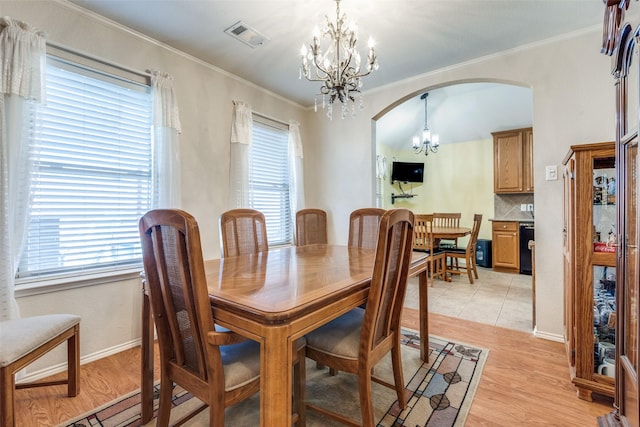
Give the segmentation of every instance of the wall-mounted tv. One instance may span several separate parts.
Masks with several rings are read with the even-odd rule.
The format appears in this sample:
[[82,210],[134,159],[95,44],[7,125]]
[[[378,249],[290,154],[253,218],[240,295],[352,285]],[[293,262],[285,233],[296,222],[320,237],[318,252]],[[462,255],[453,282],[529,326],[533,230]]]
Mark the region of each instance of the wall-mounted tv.
[[404,162],[398,162],[394,161],[392,164],[392,169],[391,178],[392,182],[394,181],[407,182],[423,182],[424,168],[424,163]]

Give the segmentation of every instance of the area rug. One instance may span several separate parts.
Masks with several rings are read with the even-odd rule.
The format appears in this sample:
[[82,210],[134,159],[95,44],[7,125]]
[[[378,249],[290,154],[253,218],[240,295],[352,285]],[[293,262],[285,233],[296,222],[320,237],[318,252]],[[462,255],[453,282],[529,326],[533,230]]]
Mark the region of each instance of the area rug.
[[[419,335],[414,331],[404,329],[403,334],[403,368],[406,388],[411,396],[405,410],[400,410],[394,391],[373,382],[373,404],[379,427],[438,427],[463,426],[472,402],[488,354],[488,350],[433,336],[429,338],[429,362],[421,362],[419,358]],[[329,375],[327,370],[316,369],[314,362],[307,360],[307,400],[359,420],[358,382],[356,376],[341,372],[334,376]],[[139,390],[61,425],[67,427],[133,427],[142,426],[140,419],[140,396]],[[226,425],[253,427],[259,425],[259,394],[226,410]],[[175,421],[201,405],[201,401],[179,387],[175,387],[171,417]],[[327,427],[340,426],[313,412],[307,411],[307,427]],[[377,365],[373,374],[392,382],[390,357]],[[191,426],[208,426],[208,414],[206,409],[184,425]],[[154,406],[157,410],[159,385],[156,386]],[[155,419],[145,426],[155,426]]]

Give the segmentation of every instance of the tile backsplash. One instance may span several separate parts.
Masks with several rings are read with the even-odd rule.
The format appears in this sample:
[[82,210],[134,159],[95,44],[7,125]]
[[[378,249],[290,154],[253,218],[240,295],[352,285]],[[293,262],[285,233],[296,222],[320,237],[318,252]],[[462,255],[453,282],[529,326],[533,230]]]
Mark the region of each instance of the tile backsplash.
[[494,219],[504,219],[527,220],[533,219],[535,211],[535,204],[533,212],[525,211],[526,212],[521,211],[521,204],[534,204],[534,194],[494,194]]

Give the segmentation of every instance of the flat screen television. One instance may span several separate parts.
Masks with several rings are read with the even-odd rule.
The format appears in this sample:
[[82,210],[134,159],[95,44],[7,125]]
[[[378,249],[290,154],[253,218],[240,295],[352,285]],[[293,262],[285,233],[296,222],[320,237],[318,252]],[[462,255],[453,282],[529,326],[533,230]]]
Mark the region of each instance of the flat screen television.
[[392,182],[394,181],[407,182],[423,182],[424,168],[424,163],[404,162],[395,162],[395,160],[392,164],[392,169],[391,178]]

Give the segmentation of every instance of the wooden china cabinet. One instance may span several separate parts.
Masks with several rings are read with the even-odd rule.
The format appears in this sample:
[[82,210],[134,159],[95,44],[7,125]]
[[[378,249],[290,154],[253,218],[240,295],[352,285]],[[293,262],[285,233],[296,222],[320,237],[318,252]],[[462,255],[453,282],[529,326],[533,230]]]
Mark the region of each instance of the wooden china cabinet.
[[616,256],[615,232],[616,216],[616,195],[615,142],[603,142],[572,146],[563,162],[564,203],[563,216],[564,294],[565,307],[564,314],[565,343],[572,381],[576,387],[578,396],[586,400],[592,400],[592,393],[614,397],[614,375],[612,361],[615,356],[616,330]]
[[638,360],[640,345],[638,339],[640,306],[638,302],[640,284],[638,250],[638,181],[637,177],[638,153],[639,93],[640,64],[638,53],[638,46],[640,30],[640,19],[635,18],[635,22],[626,21],[625,16],[640,16],[638,1],[622,0],[605,0],[605,10],[602,49],[603,53],[611,56],[612,73],[615,80],[616,100],[616,154],[617,190],[616,208],[617,212],[617,301],[616,356],[615,361],[616,391],[613,412],[598,419],[599,426],[627,426],[640,427]]

